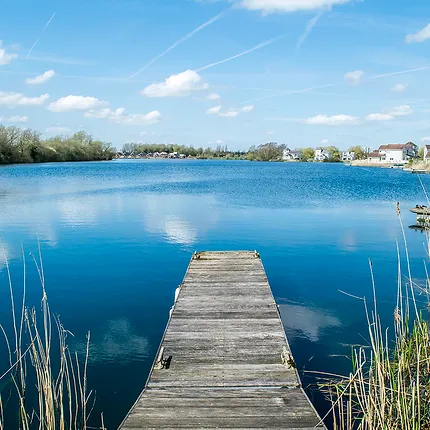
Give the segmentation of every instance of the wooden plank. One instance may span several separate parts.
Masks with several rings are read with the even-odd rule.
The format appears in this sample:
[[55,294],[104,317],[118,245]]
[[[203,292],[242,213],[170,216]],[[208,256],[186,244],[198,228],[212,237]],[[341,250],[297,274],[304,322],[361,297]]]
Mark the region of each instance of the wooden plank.
[[279,315],[265,272],[258,254],[252,251],[236,252],[208,252],[196,254],[191,261],[185,277],[176,294],[176,302],[159,350],[163,358],[157,366],[153,366],[144,390],[120,428],[124,430],[197,428],[240,429],[310,429],[318,426],[320,419],[301,387],[297,371],[285,361],[292,358]]

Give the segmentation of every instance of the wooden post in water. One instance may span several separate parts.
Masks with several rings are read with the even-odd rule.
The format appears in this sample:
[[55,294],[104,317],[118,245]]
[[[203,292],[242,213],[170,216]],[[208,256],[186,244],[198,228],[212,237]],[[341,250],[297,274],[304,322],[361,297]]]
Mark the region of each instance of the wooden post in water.
[[258,252],[204,252],[194,254],[176,298],[172,313],[144,390],[120,426],[122,430],[182,428],[207,429],[211,428],[274,429],[326,429],[302,388],[271,290]]

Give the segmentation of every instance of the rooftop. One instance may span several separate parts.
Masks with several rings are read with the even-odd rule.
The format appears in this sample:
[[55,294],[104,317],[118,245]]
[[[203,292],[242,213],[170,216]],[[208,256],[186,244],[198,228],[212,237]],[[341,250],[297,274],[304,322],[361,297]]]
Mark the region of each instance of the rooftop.
[[381,145],[379,148],[379,150],[403,150],[405,146],[405,144],[388,144],[386,145]]
[[381,155],[377,150],[375,151],[373,151],[370,153],[368,155],[369,158],[379,158]]

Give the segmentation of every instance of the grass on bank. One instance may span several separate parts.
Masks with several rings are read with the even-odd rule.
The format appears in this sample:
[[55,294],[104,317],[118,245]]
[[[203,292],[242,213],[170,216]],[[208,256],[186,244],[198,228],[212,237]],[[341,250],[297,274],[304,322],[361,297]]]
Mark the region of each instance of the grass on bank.
[[[26,274],[25,259],[23,254],[24,280],[21,298],[17,299],[12,284],[10,269],[4,249],[0,243],[0,251],[3,251],[9,288],[12,317],[12,335],[7,334],[5,328],[0,324],[3,341],[6,346],[8,359],[6,369],[0,368],[0,430],[12,429],[8,420],[12,419],[20,430],[34,429],[45,430],[87,430],[89,417],[94,403],[94,395],[87,387],[87,368],[90,337],[88,333],[85,358],[82,364],[77,354],[70,351],[66,340],[70,332],[65,329],[58,318],[51,313],[46,292],[42,258],[33,259],[39,274],[42,296],[40,309],[26,307]],[[102,415],[100,428],[104,429]]]
[[[420,287],[414,283],[412,278],[404,229],[398,204],[397,211],[402,231],[406,255],[407,274],[403,276],[400,255],[400,250],[398,245],[398,283],[397,302],[394,312],[394,332],[387,328],[383,328],[378,312],[373,271],[371,261],[370,267],[373,289],[373,302],[370,309],[365,297],[363,299],[369,334],[369,346],[353,348],[351,357],[352,369],[348,377],[341,377],[333,375],[329,382],[325,382],[320,386],[326,394],[332,406],[326,417],[331,414],[334,430],[373,430],[377,429],[392,430],[423,430],[430,429],[430,345],[429,324],[424,313],[419,310],[417,296],[426,296],[426,303],[429,304],[429,282],[428,273],[426,268],[426,287]],[[426,230],[427,244],[429,235]]]

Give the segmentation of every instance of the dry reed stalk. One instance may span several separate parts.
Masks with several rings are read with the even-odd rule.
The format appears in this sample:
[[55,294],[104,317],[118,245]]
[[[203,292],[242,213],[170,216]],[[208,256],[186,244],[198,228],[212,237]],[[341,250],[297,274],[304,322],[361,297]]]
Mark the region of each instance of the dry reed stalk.
[[[68,332],[50,310],[45,285],[45,278],[40,247],[38,261],[32,256],[37,269],[42,289],[41,309],[37,312],[35,308],[30,309],[25,305],[26,293],[26,267],[23,249],[24,275],[24,282],[22,294],[21,309],[17,312],[10,269],[4,246],[0,243],[3,252],[9,287],[12,316],[13,335],[9,337],[1,324],[0,330],[3,334],[7,348],[9,363],[8,369],[0,376],[0,383],[9,378],[11,383],[9,397],[14,395],[14,401],[6,403],[8,408],[17,408],[19,425],[20,430],[29,430],[35,428],[42,430],[86,430],[89,416],[87,405],[92,397],[92,392],[87,393],[87,377],[90,336],[88,332],[84,362],[83,366],[76,353],[72,355],[67,343]],[[0,391],[0,430],[6,430],[5,404]],[[103,419],[101,429],[105,429]],[[53,324],[55,335],[53,339]],[[19,321],[16,315],[20,315]]]
[[[394,339],[390,340],[387,329],[383,330],[377,309],[376,292],[372,262],[370,266],[373,292],[373,309],[369,310],[365,299],[363,299],[369,334],[370,354],[362,347],[354,348],[352,355],[353,370],[348,377],[333,379],[321,385],[332,405],[328,415],[333,416],[333,426],[335,430],[373,430],[377,429],[392,430],[430,430],[430,345],[429,324],[418,309],[414,283],[412,279],[408,248],[399,205],[397,203],[396,210],[401,228],[406,258],[407,271],[406,282],[403,282],[400,249],[397,243],[398,267],[398,294],[396,307],[394,313]],[[427,275],[426,286],[420,290],[429,296],[429,279]],[[426,236],[428,244],[428,230]]]

